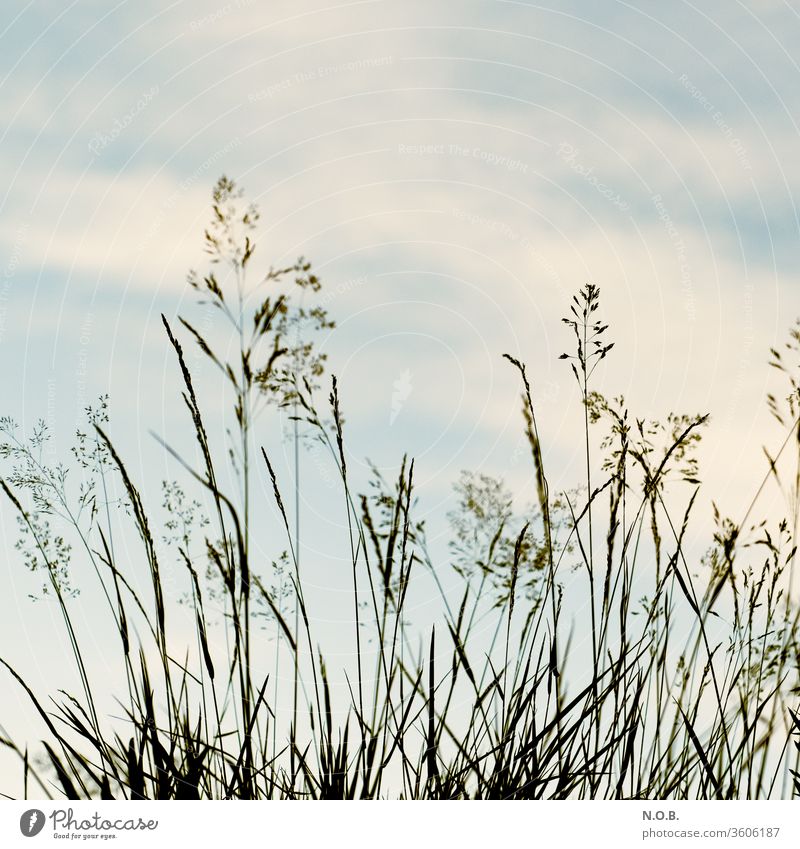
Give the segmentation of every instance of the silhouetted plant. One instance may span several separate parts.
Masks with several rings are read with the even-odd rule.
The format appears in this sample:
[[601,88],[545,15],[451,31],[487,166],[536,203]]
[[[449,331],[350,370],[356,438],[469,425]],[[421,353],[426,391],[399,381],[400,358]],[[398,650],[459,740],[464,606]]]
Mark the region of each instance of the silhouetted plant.
[[[172,481],[162,487],[164,518],[157,531],[144,498],[110,439],[106,399],[89,416],[73,452],[75,471],[45,460],[46,429],[42,424],[26,441],[11,420],[0,420],[0,453],[12,467],[0,484],[22,527],[25,562],[48,575],[48,591],[58,604],[80,679],[81,697],[61,694],[50,711],[7,660],[0,663],[27,695],[46,729],[44,769],[4,731],[0,741],[22,760],[24,794],[60,792],[68,798],[496,798],[758,798],[798,794],[798,608],[792,596],[798,486],[789,491],[789,516],[773,523],[723,518],[715,506],[716,534],[703,559],[687,551],[687,533],[701,490],[696,448],[709,418],[670,414],[663,423],[632,417],[623,398],[607,399],[593,388],[593,374],[610,351],[597,287],[588,285],[574,298],[566,321],[575,339],[569,359],[583,408],[585,479],[580,489],[551,494],[536,410],[535,388],[523,363],[507,356],[521,378],[523,419],[534,471],[534,504],[518,512],[504,483],[483,472],[465,472],[456,484],[448,568],[439,566],[415,511],[414,461],[404,458],[391,484],[375,471],[367,494],[352,491],[339,386],[334,377],[324,412],[317,401],[325,361],[314,340],[333,326],[322,305],[309,304],[321,286],[305,259],[251,278],[258,210],[225,177],[214,187],[211,224],[204,236],[212,270],[188,277],[191,287],[225,316],[238,343],[233,362],[188,320],[178,320],[186,335],[221,373],[232,394],[235,423],[229,454],[215,455],[182,343],[166,318],[163,324],[176,356],[199,459],[197,468],[168,448],[198,492]],[[352,603],[353,666],[336,672],[318,641],[300,567],[297,525],[293,530],[277,473],[253,430],[260,411],[286,406],[336,466],[340,487],[331,509],[345,512],[350,556],[346,587]],[[88,668],[72,620],[71,559],[80,555],[93,565],[116,630],[126,693],[118,695],[125,717],[111,720],[98,706],[99,685]],[[269,559],[254,552],[251,478],[267,480],[284,536]],[[788,432],[764,479],[776,479],[796,440],[797,378],[785,355],[773,350],[773,363],[789,377],[788,414],[772,394],[769,407]],[[175,563],[185,576],[196,644],[192,651],[176,635],[165,585]],[[408,615],[408,597],[420,571],[440,589],[441,613],[430,633]],[[119,521],[126,521],[139,537],[143,570],[116,555]],[[282,721],[281,651],[293,665],[291,719]],[[223,492],[221,468],[230,461],[238,473],[238,492]],[[272,652],[252,649],[266,622],[273,635]]]

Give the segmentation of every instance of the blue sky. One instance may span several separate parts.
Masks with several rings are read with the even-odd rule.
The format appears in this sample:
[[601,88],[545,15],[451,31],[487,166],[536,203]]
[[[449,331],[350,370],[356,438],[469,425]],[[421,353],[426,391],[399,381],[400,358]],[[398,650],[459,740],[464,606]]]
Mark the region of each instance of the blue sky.
[[[506,476],[524,502],[532,471],[516,449],[522,437],[516,376],[499,355],[509,351],[530,365],[554,486],[572,485],[580,469],[575,390],[568,369],[556,359],[569,341],[559,320],[572,293],[589,280],[599,284],[616,349],[598,376],[598,388],[627,397],[636,415],[712,411],[712,428],[702,456],[710,491],[734,514],[747,504],[762,471],[760,445],[776,440],[762,401],[773,386],[766,356],[800,311],[797,299],[800,70],[791,50],[800,35],[800,18],[788,2],[608,2],[320,3],[247,0],[159,3],[11,2],[0,24],[0,86],[5,118],[0,129],[4,181],[0,191],[0,343],[3,409],[28,426],[44,415],[64,451],[83,404],[110,390],[115,435],[142,481],[171,475],[150,429],[181,440],[188,431],[175,395],[178,380],[157,316],[199,315],[185,281],[186,270],[202,263],[201,242],[212,184],[221,172],[237,178],[263,209],[257,256],[276,265],[303,253],[313,261],[329,292],[328,308],[340,326],[323,344],[342,386],[354,473],[364,475],[367,455],[391,474],[404,450],[416,456],[422,503],[439,535],[451,483],[463,467]],[[308,524],[325,523],[326,491],[309,463]],[[268,420],[260,437],[280,453],[280,422]],[[221,432],[219,395],[209,381],[205,403]],[[10,546],[14,528],[6,516],[0,526]],[[20,609],[7,622],[11,631],[28,615]]]
[[[210,185],[222,170],[239,178],[264,209],[261,255],[279,261],[301,252],[312,258],[331,287],[367,274],[370,283],[351,288],[331,308],[353,333],[390,340],[379,347],[392,364],[383,376],[356,373],[359,380],[382,381],[385,396],[402,368],[421,373],[398,332],[455,332],[452,355],[419,352],[427,370],[432,359],[445,370],[437,384],[455,385],[462,370],[480,378],[454,400],[472,417],[488,405],[504,424],[509,405],[487,391],[487,384],[509,389],[496,354],[505,344],[570,392],[552,356],[564,342],[557,322],[567,295],[589,278],[601,285],[623,355],[612,380],[644,411],[712,405],[729,387],[732,359],[743,346],[753,349],[747,389],[757,392],[764,373],[757,365],[767,342],[786,325],[796,256],[796,66],[787,47],[798,17],[782,3],[678,5],[476,3],[433,9],[425,4],[356,3],[339,6],[245,2],[133,7],[129,4],[21,4],[4,31],[4,93],[9,117],[1,143],[8,179],[3,196],[3,250],[14,262],[2,345],[19,353],[38,380],[8,391],[33,416],[42,402],[42,372],[56,378],[59,410],[67,414],[76,392],[62,372],[75,360],[75,328],[94,315],[90,384],[99,392],[109,383],[107,350],[119,354],[109,366],[150,384],[154,313],[175,311],[185,300],[184,270],[196,263]],[[356,369],[348,334],[341,333],[329,349]],[[413,306],[398,327],[386,305],[398,300]],[[702,381],[689,380],[699,356],[713,367]],[[486,344],[486,352],[455,327],[466,321]],[[135,414],[147,423],[146,399],[132,397]],[[425,408],[423,380],[408,400]],[[360,393],[367,414],[378,409],[374,398]],[[441,305],[457,316],[435,315]]]

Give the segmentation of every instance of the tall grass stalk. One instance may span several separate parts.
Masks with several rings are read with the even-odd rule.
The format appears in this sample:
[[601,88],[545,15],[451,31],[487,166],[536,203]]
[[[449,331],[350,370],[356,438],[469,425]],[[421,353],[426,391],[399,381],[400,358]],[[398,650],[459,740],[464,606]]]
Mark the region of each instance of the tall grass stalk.
[[[576,491],[550,492],[534,387],[524,363],[507,356],[521,378],[522,412],[535,481],[531,507],[519,511],[502,483],[482,473],[466,473],[458,485],[449,559],[430,548],[416,508],[415,463],[404,457],[393,482],[377,475],[364,495],[352,489],[340,386],[332,377],[326,404],[318,402],[325,361],[312,339],[333,326],[324,309],[293,298],[317,293],[321,285],[305,259],[257,274],[251,269],[258,212],[225,177],[214,188],[211,224],[204,235],[211,268],[188,282],[230,325],[238,344],[233,363],[187,319],[162,322],[176,361],[197,458],[162,443],[201,500],[191,501],[175,483],[165,493],[172,548],[159,548],[150,495],[144,496],[114,444],[104,401],[75,445],[78,481],[66,466],[50,467],[43,458],[44,427],[25,439],[10,419],[0,420],[6,464],[0,487],[20,526],[20,550],[29,568],[46,576],[46,591],[58,607],[75,665],[79,695],[60,694],[48,708],[9,660],[0,657],[10,685],[19,687],[43,725],[39,759],[2,730],[0,744],[19,761],[23,796],[132,799],[269,798],[774,798],[799,794],[798,617],[794,583],[800,478],[800,397],[793,357],[800,349],[798,331],[771,361],[790,381],[787,399],[769,398],[770,409],[787,433],[744,520],[734,523],[714,508],[715,536],[703,556],[686,544],[701,494],[697,450],[709,418],[671,414],[661,423],[632,417],[623,398],[606,398],[593,388],[594,373],[610,352],[597,286],[588,285],[575,296],[566,320],[576,348],[565,356],[576,378],[582,411],[585,480]],[[345,522],[349,565],[341,581],[352,601],[352,664],[334,667],[318,637],[318,616],[300,570],[300,443],[314,439],[338,471],[338,492],[329,509]],[[70,583],[73,546],[53,525],[57,519],[93,570],[114,632],[125,691],[116,694],[124,715],[112,719],[103,706],[109,695],[87,661],[74,620],[81,600]],[[227,455],[212,447],[198,387],[184,351],[185,341],[197,346],[231,392],[235,424]],[[294,522],[286,511],[278,473],[260,439],[267,411],[289,411],[294,441]],[[252,540],[264,507],[253,500],[254,481],[267,482],[283,537],[269,563]],[[419,586],[436,587],[442,612],[429,629],[410,622],[409,595]],[[787,516],[776,521],[752,521],[769,481],[781,487],[790,464]],[[186,606],[174,606],[165,587],[165,556],[182,569],[188,589]],[[141,561],[120,560],[119,523],[129,522],[141,544]],[[179,632],[189,610],[193,647]],[[292,667],[291,685],[279,674],[283,656]],[[239,489],[223,486],[232,467]]]

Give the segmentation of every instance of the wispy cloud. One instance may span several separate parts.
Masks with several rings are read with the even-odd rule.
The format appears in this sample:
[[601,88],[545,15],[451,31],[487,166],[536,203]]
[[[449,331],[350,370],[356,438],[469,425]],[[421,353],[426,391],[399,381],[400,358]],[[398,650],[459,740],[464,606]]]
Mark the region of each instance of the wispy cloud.
[[[751,431],[763,386],[760,356],[788,320],[783,306],[796,281],[796,240],[798,66],[787,41],[800,24],[791,8],[780,2],[642,8],[627,4],[566,3],[553,10],[521,2],[461,4],[458,9],[425,4],[210,2],[110,9],[98,17],[77,6],[22,9],[3,37],[2,90],[11,121],[1,140],[9,178],[2,192],[2,250],[15,269],[6,287],[4,345],[25,344],[33,291],[54,293],[80,317],[99,293],[126,306],[111,328],[136,327],[150,316],[154,297],[167,310],[185,297],[184,272],[198,261],[210,185],[223,170],[240,179],[263,206],[257,259],[278,262],[303,253],[314,261],[335,297],[328,306],[342,326],[327,342],[334,369],[364,376],[379,361],[393,378],[408,372],[414,393],[390,404],[393,422],[420,449],[426,444],[421,422],[435,435],[447,432],[453,410],[511,437],[515,407],[503,406],[513,385],[492,358],[505,350],[528,359],[543,385],[565,386],[553,361],[562,343],[556,323],[572,290],[590,279],[599,284],[624,357],[613,373],[636,402],[657,412],[673,404],[724,410],[726,433]],[[450,346],[437,351],[408,344],[413,333],[435,333]],[[369,419],[372,399],[353,392],[352,408]],[[473,375],[462,398],[456,364]],[[447,452],[447,463],[456,469],[460,455]],[[691,366],[700,359],[709,366],[700,375]],[[444,380],[453,396],[436,393]],[[399,399],[409,382],[390,390]]]

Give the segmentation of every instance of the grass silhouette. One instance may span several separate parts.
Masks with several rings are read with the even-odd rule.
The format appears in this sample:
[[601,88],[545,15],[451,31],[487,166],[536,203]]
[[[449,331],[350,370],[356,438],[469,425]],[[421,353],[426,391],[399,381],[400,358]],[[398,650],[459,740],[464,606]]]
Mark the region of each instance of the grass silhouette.
[[[767,478],[796,450],[789,515],[777,523],[718,520],[713,542],[700,564],[686,551],[685,538],[700,490],[696,450],[708,418],[672,415],[662,424],[632,418],[623,399],[607,399],[592,389],[593,371],[613,348],[599,315],[600,291],[589,284],[574,297],[565,321],[574,334],[575,351],[562,355],[575,376],[583,408],[585,479],[576,492],[550,492],[533,391],[524,364],[507,355],[520,380],[523,419],[536,482],[535,506],[518,516],[501,481],[466,472],[456,486],[450,564],[461,591],[446,590],[415,511],[414,463],[404,458],[396,481],[387,484],[377,474],[367,495],[350,489],[339,387],[333,377],[325,410],[317,402],[326,364],[314,345],[315,335],[334,326],[323,306],[309,306],[321,285],[307,261],[265,272],[250,285],[258,210],[224,177],[214,188],[212,221],[204,236],[211,271],[188,276],[191,287],[229,322],[238,346],[232,362],[192,323],[162,321],[182,378],[182,399],[193,425],[196,464],[165,444],[209,509],[172,483],[163,492],[174,558],[189,580],[195,648],[174,632],[151,509],[110,437],[106,399],[88,413],[89,427],[78,434],[72,461],[82,479],[76,494],[67,469],[44,462],[45,427],[23,437],[12,420],[2,419],[0,452],[10,466],[0,485],[21,526],[20,548],[29,568],[41,571],[60,611],[79,677],[77,695],[58,695],[51,711],[7,660],[0,659],[9,679],[24,691],[42,722],[44,758],[38,761],[4,732],[0,741],[20,757],[25,796],[116,799],[401,798],[451,799],[620,798],[774,798],[800,794],[800,719],[797,712],[799,611],[792,597],[800,471],[799,389],[791,359],[800,345],[797,329],[771,363],[789,379],[789,398],[768,400],[787,437],[768,465]],[[339,488],[330,510],[347,512],[354,667],[334,676],[315,635],[299,560],[299,528],[293,525],[275,469],[252,428],[257,415],[278,405],[292,411],[296,451],[304,432],[327,451],[338,469]],[[111,720],[99,707],[106,693],[88,665],[75,627],[69,561],[78,554],[91,564],[115,631],[127,688],[116,695],[125,715]],[[229,454],[216,457],[180,335],[198,348],[229,385],[235,419]],[[266,566],[252,545],[254,476],[269,481],[287,552]],[[439,626],[422,635],[405,618],[409,585],[424,570],[442,593]],[[141,541],[147,591],[115,553],[112,491]],[[292,667],[291,685],[254,650],[265,616],[277,633],[276,649]],[[214,641],[209,604],[223,611],[224,648]],[[221,468],[232,465],[241,491],[223,492]],[[51,528],[54,515],[72,531],[72,542]],[[603,428],[600,454],[593,449],[592,428]]]

